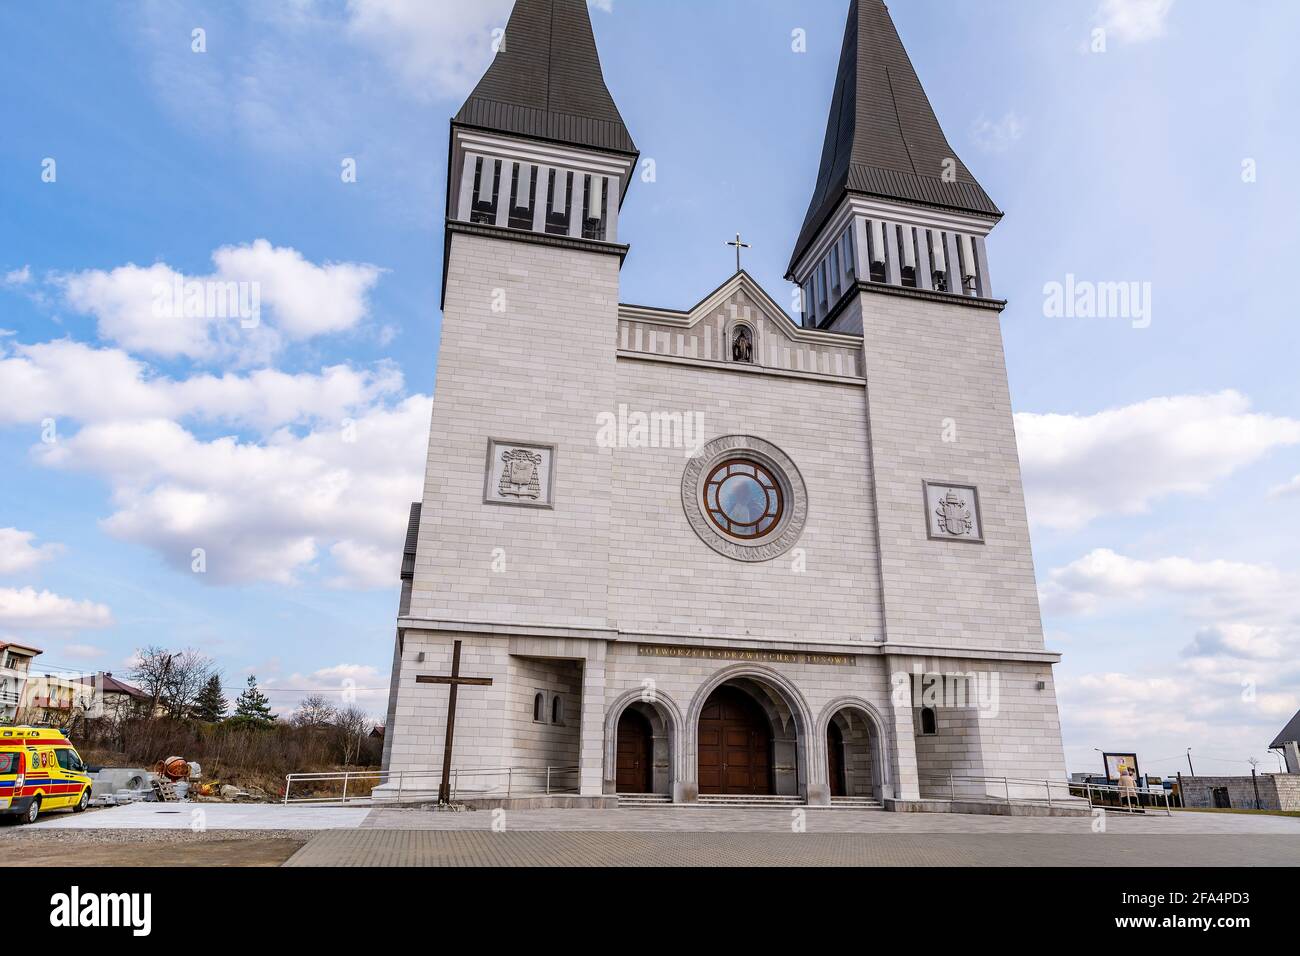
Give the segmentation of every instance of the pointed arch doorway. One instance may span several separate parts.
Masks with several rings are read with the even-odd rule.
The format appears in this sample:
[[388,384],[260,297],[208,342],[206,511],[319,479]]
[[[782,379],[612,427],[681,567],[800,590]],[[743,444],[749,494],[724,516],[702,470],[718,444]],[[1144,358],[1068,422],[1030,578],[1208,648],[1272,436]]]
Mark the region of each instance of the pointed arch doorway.
[[762,707],[748,694],[736,687],[725,685],[719,687],[709,696],[700,713],[697,744],[699,792],[703,794],[770,794],[774,792],[772,771],[773,743],[772,727]]

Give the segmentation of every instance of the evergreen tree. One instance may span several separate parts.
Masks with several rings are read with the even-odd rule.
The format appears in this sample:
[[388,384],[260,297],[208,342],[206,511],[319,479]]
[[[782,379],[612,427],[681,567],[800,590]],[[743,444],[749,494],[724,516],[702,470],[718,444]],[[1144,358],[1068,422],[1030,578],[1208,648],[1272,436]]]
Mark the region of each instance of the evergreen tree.
[[249,675],[246,688],[237,698],[234,715],[231,720],[261,728],[269,728],[276,718],[270,708],[269,699],[258,689],[255,676]]
[[215,724],[225,718],[229,703],[222,693],[221,681],[218,675],[212,674],[203,686],[195,701],[192,713],[197,720]]

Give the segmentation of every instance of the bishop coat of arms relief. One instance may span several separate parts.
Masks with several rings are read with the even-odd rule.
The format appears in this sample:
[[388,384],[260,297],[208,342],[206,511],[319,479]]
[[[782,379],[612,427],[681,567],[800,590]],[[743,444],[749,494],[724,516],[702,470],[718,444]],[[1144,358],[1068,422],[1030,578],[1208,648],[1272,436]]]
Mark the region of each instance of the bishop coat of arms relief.
[[544,460],[542,455],[520,448],[514,448],[502,453],[503,468],[498,486],[498,493],[503,497],[537,500],[541,497],[541,490],[539,469]]

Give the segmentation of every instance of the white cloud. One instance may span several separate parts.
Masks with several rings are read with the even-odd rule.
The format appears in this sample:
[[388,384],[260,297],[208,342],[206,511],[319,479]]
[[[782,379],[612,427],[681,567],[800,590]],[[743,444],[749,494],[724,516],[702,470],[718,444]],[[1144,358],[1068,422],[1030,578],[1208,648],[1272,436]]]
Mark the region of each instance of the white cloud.
[[393,586],[396,552],[392,546],[370,546],[354,540],[339,541],[331,547],[330,552],[336,563],[344,573],[330,582],[337,587],[362,587],[381,588]]
[[1014,417],[1030,518],[1037,524],[1071,531],[1104,514],[1143,514],[1153,501],[1174,493],[1204,493],[1214,482],[1259,459],[1276,447],[1300,443],[1300,421],[1250,412],[1249,400],[1233,390],[1211,395],[1158,398],[1089,415],[1019,413]]
[[56,556],[63,549],[59,544],[47,544],[37,547],[33,546],[34,533],[23,531],[10,527],[0,529],[0,575],[8,575],[26,571],[40,563]]
[[[410,501],[419,496],[430,405],[429,397],[416,395],[391,408],[376,408],[359,415],[350,427],[319,427],[299,436],[282,429],[260,445],[228,436],[204,442],[172,420],[156,419],[94,423],[55,444],[37,446],[35,454],[45,465],[97,473],[110,482],[115,512],[102,523],[110,534],[150,547],[176,568],[190,572],[195,548],[203,549],[207,568],[202,580],[218,583],[261,581],[291,583],[313,568],[322,547],[332,548],[342,573],[330,583],[362,587],[396,584],[401,540]],[[387,581],[382,581],[378,559],[385,551],[389,555]]]
[[110,609],[105,605],[85,600],[79,601],[61,596],[47,590],[37,591],[30,586],[19,589],[0,587],[0,627],[28,630],[71,630],[108,627],[113,623]]
[[291,374],[267,368],[246,374],[198,375],[179,380],[154,375],[144,363],[117,349],[99,349],[67,339],[33,345],[15,345],[7,351],[0,342],[0,392],[13,398],[0,407],[0,423],[37,423],[46,417],[92,423],[160,418],[187,419],[249,426],[267,431],[281,426],[319,422],[336,423],[404,390],[402,375],[395,365],[386,362],[367,372],[344,366],[326,367],[318,374]]
[[0,281],[0,285],[8,287],[15,287],[25,285],[31,280],[31,272],[29,266],[25,265],[22,268],[5,273]]
[[989,152],[1004,152],[1022,137],[1024,132],[1024,120],[1013,112],[1008,112],[1000,119],[994,122],[982,116],[972,126],[972,137],[978,147]]
[[1282,497],[1300,494],[1300,475],[1297,475],[1289,481],[1275,487],[1270,492],[1270,497]]
[[251,245],[222,247],[213,253],[218,278],[260,284],[262,301],[274,310],[277,328],[290,338],[299,340],[350,329],[363,319],[368,311],[367,296],[382,271],[373,265],[349,263],[327,263],[321,266],[312,264],[293,248],[273,247],[266,239],[257,239]]
[[1125,43],[1142,43],[1165,35],[1167,21],[1175,0],[1102,0],[1097,12],[1097,17],[1103,29]]
[[[186,276],[162,262],[144,268],[131,263],[109,270],[90,270],[61,277],[68,305],[97,319],[99,336],[138,354],[206,359],[235,353],[262,359],[275,351],[282,337],[295,341],[354,328],[368,313],[368,295],[382,271],[373,265],[352,263],[313,264],[292,248],[275,246],[260,238],[249,245],[219,247],[212,256],[216,271],[206,276]],[[202,307],[192,309],[189,297],[194,283],[202,283]],[[174,296],[179,282],[183,296]]]
[[[1142,561],[1099,549],[1066,566],[1051,571],[1042,589],[1044,613],[1105,615],[1105,630],[1131,647],[1139,672],[1094,674],[1062,683],[1062,707],[1072,739],[1085,735],[1111,749],[1132,746],[1137,739],[1152,751],[1176,754],[1190,743],[1228,753],[1262,756],[1272,735],[1300,704],[1300,611],[1294,604],[1300,589],[1300,575],[1262,564],[1167,557]],[[1145,640],[1142,625],[1124,617],[1135,609],[1148,609],[1187,621],[1191,637],[1180,656],[1170,656],[1163,642]],[[1088,755],[1081,751],[1070,758],[1086,763]]]
[[1129,558],[1108,549],[1098,549],[1067,565],[1050,571],[1041,590],[1045,614],[1095,613],[1099,610],[1174,598],[1183,612],[1216,622],[1228,621],[1283,622],[1300,620],[1300,609],[1293,607],[1294,595],[1300,592],[1300,578],[1267,565],[1219,560],[1198,561],[1182,557],[1166,557],[1150,560]]
[[504,29],[512,6],[511,0],[478,0],[472,3],[430,3],[425,0],[348,0],[348,29],[352,35],[378,53],[413,91],[425,97],[464,97],[482,75],[492,58],[493,29]]

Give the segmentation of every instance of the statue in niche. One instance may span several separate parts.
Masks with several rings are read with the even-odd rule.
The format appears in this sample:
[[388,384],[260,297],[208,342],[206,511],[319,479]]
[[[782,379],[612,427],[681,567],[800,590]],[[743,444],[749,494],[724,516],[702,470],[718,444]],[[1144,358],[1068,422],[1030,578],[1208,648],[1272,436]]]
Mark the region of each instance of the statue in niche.
[[753,363],[753,347],[752,334],[747,326],[739,326],[734,333],[732,353],[733,361],[747,363]]

